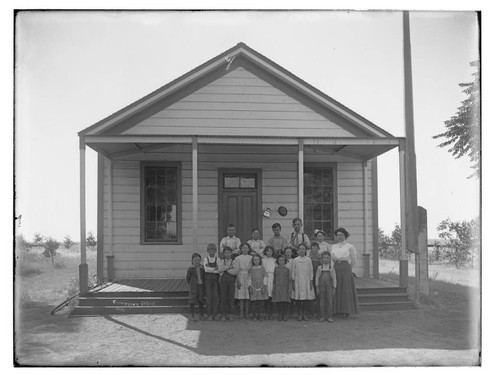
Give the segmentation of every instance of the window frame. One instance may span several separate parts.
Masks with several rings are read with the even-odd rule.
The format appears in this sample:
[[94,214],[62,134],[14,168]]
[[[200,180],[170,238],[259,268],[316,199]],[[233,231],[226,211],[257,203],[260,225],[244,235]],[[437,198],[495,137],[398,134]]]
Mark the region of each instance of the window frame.
[[[332,171],[332,175],[333,179],[332,184],[332,193],[333,197],[332,202],[332,224],[331,237],[326,237],[325,235],[325,240],[330,242],[335,240],[333,233],[337,227],[338,223],[338,163],[334,162],[315,162],[311,163],[304,163],[304,173],[307,168],[319,168],[323,169],[330,168]],[[304,222],[304,228],[305,230],[306,214],[306,203],[305,190],[306,186],[304,181],[304,187],[303,210],[304,216],[303,220]],[[310,235],[311,241],[314,237],[314,232],[310,233],[305,233]],[[316,228],[313,228],[313,232]]]
[[[182,180],[181,182],[182,174],[182,162],[166,161],[161,162],[147,161],[142,161],[140,164],[140,245],[182,245]],[[145,169],[148,167],[159,167],[170,168],[175,167],[177,180],[176,187],[177,194],[176,197],[177,200],[176,205],[177,240],[176,241],[168,240],[146,240],[145,235],[145,230],[146,226],[145,219],[146,218],[145,211]]]

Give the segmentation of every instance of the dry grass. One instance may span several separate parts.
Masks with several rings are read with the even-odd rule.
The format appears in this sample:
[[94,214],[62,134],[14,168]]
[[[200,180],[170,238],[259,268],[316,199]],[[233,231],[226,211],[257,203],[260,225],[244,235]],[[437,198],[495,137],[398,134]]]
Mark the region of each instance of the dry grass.
[[[54,263],[52,265],[50,258],[44,257],[41,250],[34,250],[18,252],[16,259],[15,288],[16,296],[16,302],[20,305],[30,302],[42,303],[52,305],[60,303],[68,297],[70,292],[75,294],[75,280],[78,276],[78,269],[80,261],[79,253],[73,249],[67,249],[60,247]],[[96,272],[96,251],[87,251],[87,261],[89,268],[89,280]]]
[[[428,273],[429,279],[446,282],[450,284],[458,284],[478,288],[480,283],[480,273],[479,264],[477,263],[474,268],[465,268],[457,269],[453,264],[439,263],[429,264],[429,269]],[[390,260],[380,259],[379,264],[379,273],[384,274],[392,273],[399,274],[399,262]],[[411,259],[409,262],[409,276],[415,276],[415,264]]]

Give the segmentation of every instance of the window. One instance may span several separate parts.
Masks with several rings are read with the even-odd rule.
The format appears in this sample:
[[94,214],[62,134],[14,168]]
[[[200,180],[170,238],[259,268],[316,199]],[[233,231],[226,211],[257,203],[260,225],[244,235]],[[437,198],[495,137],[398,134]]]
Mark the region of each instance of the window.
[[334,212],[334,168],[330,167],[304,167],[304,232],[312,235],[315,229],[320,229],[324,231],[327,238],[333,238]]
[[230,188],[241,188],[246,189],[250,188],[252,189],[256,188],[256,184],[257,178],[255,174],[224,174],[223,180],[225,189]]
[[141,219],[141,242],[146,243],[181,243],[180,232],[181,225],[180,212],[180,164],[162,163],[160,164],[142,164],[141,182],[142,186],[141,193],[142,212]]

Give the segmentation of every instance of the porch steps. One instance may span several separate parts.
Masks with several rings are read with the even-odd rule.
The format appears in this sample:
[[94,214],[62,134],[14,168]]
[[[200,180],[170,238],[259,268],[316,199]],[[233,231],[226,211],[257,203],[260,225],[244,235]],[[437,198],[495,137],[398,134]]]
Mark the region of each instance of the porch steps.
[[[189,313],[189,306],[187,302],[188,292],[148,292],[144,293],[130,292],[109,292],[107,293],[86,294],[79,297],[78,304],[73,310],[70,316],[96,316],[116,314],[143,314],[178,313],[185,314]],[[384,311],[413,310],[417,308],[410,300],[405,288],[393,287],[395,288],[382,288],[358,289],[358,298],[361,311]]]

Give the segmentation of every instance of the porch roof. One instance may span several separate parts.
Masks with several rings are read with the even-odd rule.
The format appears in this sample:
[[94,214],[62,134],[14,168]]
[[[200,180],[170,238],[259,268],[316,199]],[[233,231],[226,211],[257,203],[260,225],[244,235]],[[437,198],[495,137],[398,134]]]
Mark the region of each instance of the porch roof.
[[361,138],[347,137],[343,138],[333,137],[303,137],[283,136],[279,137],[259,136],[211,136],[186,136],[164,135],[145,136],[131,135],[89,135],[82,137],[85,145],[110,159],[118,159],[123,156],[138,155],[152,151],[160,152],[162,148],[168,148],[174,145],[191,144],[195,142],[199,145],[219,145],[228,144],[232,145],[291,146],[297,146],[302,142],[306,150],[332,155],[336,155],[357,161],[367,161],[397,147],[404,142],[404,138],[400,137],[382,138]]

